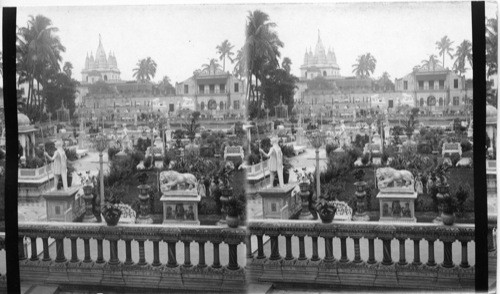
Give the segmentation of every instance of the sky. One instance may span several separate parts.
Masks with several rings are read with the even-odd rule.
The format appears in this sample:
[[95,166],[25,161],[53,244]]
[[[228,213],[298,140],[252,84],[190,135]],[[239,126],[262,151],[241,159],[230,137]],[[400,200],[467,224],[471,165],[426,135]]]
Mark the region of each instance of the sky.
[[[158,65],[155,81],[160,81],[165,74],[170,77],[173,84],[184,81],[192,75],[193,71],[200,68],[212,58],[218,58],[215,47],[227,39],[234,47],[234,53],[244,45],[245,26],[249,12],[258,9],[268,14],[272,22],[276,23],[276,31],[284,44],[280,55],[292,59],[292,73],[299,77],[306,47],[315,49],[319,31],[326,50],[330,47],[334,49],[342,76],[352,76],[352,67],[358,56],[370,52],[378,62],[373,76],[378,77],[386,70],[392,79],[401,77],[411,72],[413,67],[419,64],[431,54],[435,54],[440,58],[435,43],[446,35],[453,41],[454,48],[464,40],[472,40],[470,2],[423,2],[417,3],[368,3],[266,4],[215,4],[116,6],[18,7],[17,26],[26,26],[29,15],[41,14],[51,19],[66,50],[62,55],[64,60],[73,63],[73,77],[80,81],[86,55],[96,51],[100,33],[106,53],[114,52],[123,80],[133,80],[133,71],[139,59],[151,57]],[[492,17],[496,7],[488,4],[486,15]],[[451,68],[452,62],[446,55],[445,66]],[[232,70],[233,65],[226,59],[226,70]],[[469,70],[465,75],[470,78],[473,71]]]

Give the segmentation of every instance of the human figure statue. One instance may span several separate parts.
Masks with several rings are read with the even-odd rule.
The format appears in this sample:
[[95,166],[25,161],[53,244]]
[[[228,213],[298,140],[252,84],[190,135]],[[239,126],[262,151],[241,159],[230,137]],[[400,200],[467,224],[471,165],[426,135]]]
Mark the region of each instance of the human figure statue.
[[415,184],[415,189],[418,194],[422,194],[423,192],[423,185],[421,179],[421,174],[419,173],[416,179]]
[[54,162],[55,187],[56,191],[58,188],[59,178],[62,177],[63,188],[64,190],[68,188],[67,181],[67,158],[64,150],[62,141],[56,141],[55,145],[56,149],[53,156],[51,158],[46,151],[44,154],[49,160]]
[[274,187],[274,182],[275,174],[278,173],[279,186],[282,187],[284,186],[283,173],[283,154],[280,147],[278,143],[279,141],[277,137],[273,137],[271,140],[272,146],[269,151],[269,153],[265,153],[262,149],[259,149],[260,153],[265,156],[269,158],[270,182],[270,187]]

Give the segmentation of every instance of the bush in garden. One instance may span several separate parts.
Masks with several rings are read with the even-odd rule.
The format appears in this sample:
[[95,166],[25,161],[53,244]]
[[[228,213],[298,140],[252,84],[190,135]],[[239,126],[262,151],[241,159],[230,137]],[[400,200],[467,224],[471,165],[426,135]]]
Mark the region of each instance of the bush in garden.
[[294,149],[292,145],[283,145],[281,149],[282,149],[282,151],[283,155],[287,157],[291,157],[295,156]]
[[432,153],[432,149],[430,145],[426,143],[419,143],[417,146],[417,152],[421,154],[428,154]]
[[66,148],[68,149],[64,149],[66,156],[69,161],[73,161],[78,159],[78,158],[77,154],[76,149],[70,149]]
[[370,157],[368,153],[367,154],[363,154],[365,155],[363,156],[361,161],[363,165],[367,165],[368,164],[370,159],[369,157]]
[[110,160],[110,161],[114,159],[116,154],[121,151],[120,150],[120,149],[116,147],[109,147],[108,150],[108,160]]
[[267,137],[263,139],[262,140],[260,144],[260,147],[264,152],[268,153],[270,148],[271,148],[272,144],[271,143],[270,138]]
[[462,158],[473,158],[473,151],[471,150],[467,151],[462,153]]
[[326,154],[328,155],[336,149],[337,147],[336,145],[329,143],[327,143],[325,148],[326,150]]
[[452,162],[453,166],[456,166],[457,163],[460,159],[460,155],[458,153],[455,153],[451,154],[450,158]]
[[462,152],[464,153],[465,152],[472,151],[473,146],[472,146],[471,142],[470,142],[467,140],[462,140],[461,143]]

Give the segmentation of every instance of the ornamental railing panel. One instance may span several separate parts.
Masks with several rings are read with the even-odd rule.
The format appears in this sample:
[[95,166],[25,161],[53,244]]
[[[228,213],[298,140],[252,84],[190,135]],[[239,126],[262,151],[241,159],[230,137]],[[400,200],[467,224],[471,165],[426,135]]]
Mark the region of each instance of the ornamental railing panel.
[[[252,281],[270,283],[299,283],[334,286],[377,287],[388,289],[420,289],[424,290],[449,289],[474,289],[475,270],[474,263],[474,238],[475,230],[473,225],[461,224],[450,226],[422,223],[411,224],[368,222],[334,222],[330,224],[324,224],[317,221],[265,220],[249,222],[248,228],[250,236],[247,241],[247,267]],[[251,248],[251,244],[257,244],[257,248]]]
[[[238,260],[238,251],[244,252],[244,246],[246,232],[245,228],[232,229],[227,227],[203,226],[127,225],[120,225],[112,227],[96,223],[19,223],[19,244],[23,247],[25,237],[30,239],[31,254],[27,254],[21,249],[19,253],[21,283],[36,284],[52,284],[80,289],[89,285],[100,285],[98,290],[121,287],[143,288],[146,294],[149,289],[162,290],[224,292],[242,292],[245,287],[244,259]],[[42,254],[38,255],[37,242],[42,239]],[[210,251],[212,257],[207,260],[206,255]],[[48,246],[53,238],[55,246]]]

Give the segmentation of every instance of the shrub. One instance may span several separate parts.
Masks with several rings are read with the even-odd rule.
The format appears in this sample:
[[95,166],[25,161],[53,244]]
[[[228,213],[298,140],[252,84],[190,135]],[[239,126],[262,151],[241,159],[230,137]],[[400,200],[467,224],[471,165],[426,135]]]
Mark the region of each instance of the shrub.
[[41,167],[45,165],[45,161],[38,157],[27,157],[26,160],[26,164],[25,168],[28,168],[33,169]]
[[214,157],[214,150],[212,147],[211,149],[209,145],[205,145],[200,148],[200,156],[202,157],[209,158]]
[[120,149],[116,147],[109,147],[108,150],[108,160],[110,160],[110,161],[114,159],[116,154],[121,151],[120,150]]
[[247,161],[248,159],[248,164],[251,165],[252,165],[256,164],[260,162],[260,156],[257,154],[253,153],[249,155]]
[[421,194],[423,195],[418,195],[418,196],[415,203],[415,210],[418,211],[423,212],[427,212],[436,211],[437,207],[435,202],[431,197]]
[[284,145],[281,147],[283,155],[287,157],[291,157],[295,156],[294,149],[292,145]]
[[66,156],[68,160],[73,161],[78,159],[77,153],[75,149],[64,149],[65,151]]
[[270,140],[271,139],[267,137],[263,139],[262,140],[260,144],[260,148],[264,150],[263,151],[267,153],[271,147],[272,145]]
[[326,147],[326,154],[328,155],[336,149],[337,147],[336,145],[329,143],[327,143],[325,149]]
[[363,165],[367,165],[369,162],[369,155],[368,153],[363,156],[361,161]]
[[219,212],[216,201],[213,198],[209,197],[202,197],[200,202],[198,204],[198,210],[200,215],[209,215],[218,214]]
[[428,154],[432,153],[432,149],[430,145],[426,143],[419,143],[417,146],[417,152],[421,154]]
[[469,151],[463,152],[462,154],[462,158],[468,157],[469,158],[473,158],[473,151],[471,150]]
[[462,152],[464,153],[465,152],[472,151],[473,146],[472,145],[468,140],[462,140],[461,143]]
[[458,153],[455,153],[451,154],[450,158],[452,162],[453,166],[456,166],[457,163],[460,159],[460,155]]

